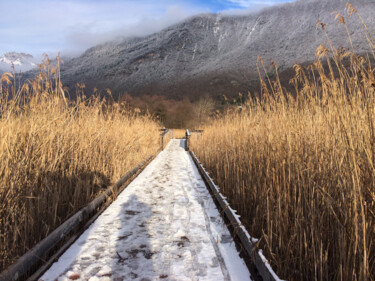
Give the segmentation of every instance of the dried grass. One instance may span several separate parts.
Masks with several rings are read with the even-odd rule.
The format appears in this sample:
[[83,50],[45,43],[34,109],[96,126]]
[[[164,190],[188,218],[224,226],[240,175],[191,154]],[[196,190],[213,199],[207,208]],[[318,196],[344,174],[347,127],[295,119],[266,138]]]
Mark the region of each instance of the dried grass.
[[103,100],[96,96],[86,100],[83,94],[84,85],[80,85],[77,99],[74,103],[67,100],[59,78],[59,65],[52,68],[48,59],[40,66],[41,72],[35,80],[20,86],[12,74],[3,74],[0,83],[0,271],[10,264],[83,206],[99,194],[101,190],[118,179],[129,170],[142,161],[148,156],[156,152],[160,145],[158,125],[150,116],[141,116],[108,98]]
[[[296,89],[296,96],[286,92],[278,79],[262,81],[262,94],[260,98],[250,100],[240,112],[234,110],[205,126],[203,135],[192,142],[193,149],[239,214],[252,235],[261,238],[259,244],[277,272],[281,277],[290,280],[375,280],[375,129],[375,89],[374,70],[369,59],[343,50],[334,48],[327,37],[329,48],[322,46],[317,50],[318,59],[308,67],[295,65],[296,74],[292,81]],[[327,69],[323,68],[322,60],[327,63]],[[264,67],[260,59],[259,70]],[[374,46],[370,36],[368,41]]]
[[185,135],[186,129],[173,129],[173,137],[176,139],[181,139],[185,138]]

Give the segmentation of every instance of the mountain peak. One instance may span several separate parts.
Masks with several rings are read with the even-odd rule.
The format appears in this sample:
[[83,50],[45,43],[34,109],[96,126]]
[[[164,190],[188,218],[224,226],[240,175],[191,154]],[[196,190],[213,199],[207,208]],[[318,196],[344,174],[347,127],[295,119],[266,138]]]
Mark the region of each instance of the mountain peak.
[[[257,58],[261,56],[267,68],[273,60],[278,66],[280,71],[290,69],[294,63],[315,60],[315,49],[326,40],[324,33],[321,29],[316,29],[316,24],[319,19],[327,25],[326,31],[332,43],[337,47],[351,48],[345,28],[334,20],[333,11],[344,11],[346,0],[300,0],[295,2],[268,8],[259,12],[239,15],[201,14],[147,36],[109,42],[90,48],[82,55],[65,62],[62,69],[63,84],[70,86],[72,93],[77,82],[85,82],[88,93],[94,87],[100,89],[111,88],[112,92],[119,95],[127,92],[133,95],[155,94],[178,98],[188,96],[197,98],[206,94],[214,95],[231,94],[248,91],[250,84],[258,84]],[[369,51],[365,30],[357,17],[351,17],[347,22],[354,49],[358,53],[364,53]],[[375,19],[373,15],[375,4],[372,0],[361,0],[354,5],[368,26],[370,33],[375,34]]]
[[20,52],[21,53],[15,52],[8,52],[3,54],[4,55],[0,57],[0,68],[4,71],[6,71],[11,70],[12,66],[13,65],[17,71],[20,70],[25,71],[30,70],[30,69],[35,67],[36,65],[34,58],[31,54]]

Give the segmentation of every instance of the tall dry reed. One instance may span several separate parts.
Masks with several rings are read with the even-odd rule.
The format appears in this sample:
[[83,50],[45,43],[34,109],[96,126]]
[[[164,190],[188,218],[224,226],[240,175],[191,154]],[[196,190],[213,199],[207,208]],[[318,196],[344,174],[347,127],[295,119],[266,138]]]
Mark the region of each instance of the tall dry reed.
[[21,85],[10,73],[2,75],[0,85],[0,271],[10,264],[78,210],[99,194],[102,189],[114,182],[148,156],[156,152],[160,145],[158,125],[150,116],[140,116],[107,97],[107,100],[94,97],[87,99],[83,96],[83,84],[79,85],[76,101],[72,102],[66,99],[60,80],[58,67],[52,68],[46,57],[45,64],[41,65],[41,72],[35,80]]
[[185,138],[185,135],[186,129],[173,129],[173,134],[174,138],[178,139]]
[[[266,255],[281,278],[293,280],[375,280],[375,87],[374,70],[368,58],[334,48],[327,37],[329,49],[322,45],[317,50],[317,60],[306,68],[295,64],[296,75],[291,81],[296,87],[296,94],[286,93],[277,77],[274,81],[262,80],[262,95],[249,101],[243,108],[241,112],[234,110],[205,126],[203,136],[193,140],[192,148],[219,185],[233,207],[238,210],[243,222],[253,236],[260,238],[259,247],[264,249]],[[338,20],[345,25],[344,19],[339,15]],[[369,36],[369,40],[374,51],[373,41]],[[351,6],[347,7],[349,12],[354,13]],[[258,68],[263,69],[261,59]]]

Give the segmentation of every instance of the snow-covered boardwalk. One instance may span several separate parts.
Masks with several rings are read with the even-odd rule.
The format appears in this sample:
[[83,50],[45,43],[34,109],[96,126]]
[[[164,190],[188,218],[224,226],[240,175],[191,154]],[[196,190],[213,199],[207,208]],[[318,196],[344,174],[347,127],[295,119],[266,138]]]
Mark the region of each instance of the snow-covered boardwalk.
[[235,245],[214,204],[190,156],[183,148],[183,140],[172,140],[169,144],[119,196],[83,234],[40,279],[45,281],[54,280],[156,280],[238,280],[242,281],[251,280],[247,268],[237,252]]

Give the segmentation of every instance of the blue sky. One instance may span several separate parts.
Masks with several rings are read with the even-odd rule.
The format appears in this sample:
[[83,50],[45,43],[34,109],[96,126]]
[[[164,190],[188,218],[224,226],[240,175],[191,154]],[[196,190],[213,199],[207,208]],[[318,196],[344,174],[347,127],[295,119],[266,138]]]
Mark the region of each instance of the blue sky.
[[30,53],[38,59],[44,52],[54,57],[59,51],[64,55],[77,55],[91,46],[121,37],[134,36],[144,36],[160,30],[193,15],[201,13],[240,13],[257,11],[265,7],[292,1],[290,0],[210,0],[206,1],[194,0],[89,0],[0,0],[0,56],[6,52],[13,51]]

